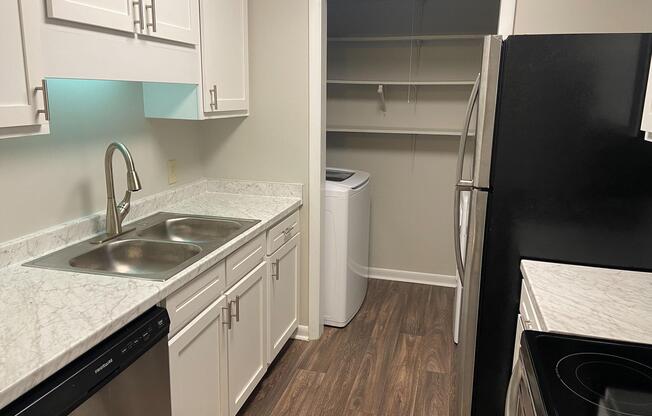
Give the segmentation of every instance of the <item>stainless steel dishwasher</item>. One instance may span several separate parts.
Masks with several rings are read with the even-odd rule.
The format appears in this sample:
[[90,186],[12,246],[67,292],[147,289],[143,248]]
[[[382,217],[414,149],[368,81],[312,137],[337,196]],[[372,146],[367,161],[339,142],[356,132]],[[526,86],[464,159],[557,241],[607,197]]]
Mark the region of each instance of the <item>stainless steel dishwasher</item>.
[[167,416],[171,415],[167,336],[169,329],[169,316],[164,308],[154,307],[135,319],[0,411],[0,416],[61,416],[65,415],[84,416],[127,416],[146,415]]

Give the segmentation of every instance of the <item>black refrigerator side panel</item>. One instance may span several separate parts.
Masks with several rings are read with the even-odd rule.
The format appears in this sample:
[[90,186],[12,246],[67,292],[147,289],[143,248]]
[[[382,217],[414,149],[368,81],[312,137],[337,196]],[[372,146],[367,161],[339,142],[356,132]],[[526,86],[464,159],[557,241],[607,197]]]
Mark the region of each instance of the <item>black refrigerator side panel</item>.
[[473,414],[479,416],[502,414],[511,366],[521,281],[519,266],[521,257],[581,264],[632,269],[652,270],[652,143],[645,142],[639,129],[652,47],[651,35],[621,34],[615,35],[560,35],[511,37],[504,43],[491,176],[491,184],[483,261],[473,397]]

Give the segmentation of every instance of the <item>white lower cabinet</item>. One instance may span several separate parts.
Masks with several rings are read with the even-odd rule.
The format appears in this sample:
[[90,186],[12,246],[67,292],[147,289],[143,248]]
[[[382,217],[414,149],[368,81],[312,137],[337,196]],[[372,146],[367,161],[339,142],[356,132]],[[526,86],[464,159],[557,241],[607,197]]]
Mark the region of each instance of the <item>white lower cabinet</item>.
[[267,286],[268,300],[267,304],[268,312],[268,334],[267,345],[268,363],[271,363],[297,328],[298,324],[298,280],[300,263],[299,246],[300,234],[297,234],[268,258],[268,269]]
[[298,327],[298,290],[300,233],[295,234],[265,260],[266,234],[263,233],[232,253],[228,257],[169,296],[164,303],[170,315],[173,329],[168,337],[172,416],[235,416],[267,371],[268,366]]
[[266,306],[266,262],[262,262],[253,270],[229,290],[226,295],[230,311],[230,321],[227,338],[228,352],[228,391],[229,415],[235,415],[245,402],[265,373],[267,368],[266,351],[266,331],[267,327]]
[[222,296],[207,308],[169,340],[169,361],[172,416],[222,416],[228,413],[227,393],[227,370],[226,327],[224,323],[228,313],[226,296]]

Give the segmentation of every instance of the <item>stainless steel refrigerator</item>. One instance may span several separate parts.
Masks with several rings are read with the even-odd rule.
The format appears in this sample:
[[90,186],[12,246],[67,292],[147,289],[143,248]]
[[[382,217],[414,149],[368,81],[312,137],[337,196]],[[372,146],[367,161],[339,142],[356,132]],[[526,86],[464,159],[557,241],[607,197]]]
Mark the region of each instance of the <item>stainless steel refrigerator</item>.
[[652,143],[645,142],[640,128],[652,47],[652,34],[588,34],[512,36],[504,40],[495,36],[485,37],[482,70],[472,91],[460,144],[455,191],[455,250],[459,281],[457,295],[459,336],[455,354],[454,387],[454,415],[502,415],[511,366],[520,291],[520,258],[652,271],[652,157]]

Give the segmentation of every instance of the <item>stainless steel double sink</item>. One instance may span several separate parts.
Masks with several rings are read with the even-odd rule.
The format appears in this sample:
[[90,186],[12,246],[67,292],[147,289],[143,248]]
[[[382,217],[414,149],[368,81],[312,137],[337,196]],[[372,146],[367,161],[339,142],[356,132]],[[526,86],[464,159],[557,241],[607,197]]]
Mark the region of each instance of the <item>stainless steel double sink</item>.
[[125,227],[132,229],[111,240],[101,244],[94,244],[92,239],[65,248],[25,264],[25,266],[93,274],[133,277],[157,281],[164,281],[233,239],[259,222],[258,220],[189,215],[161,212],[135,222]]

